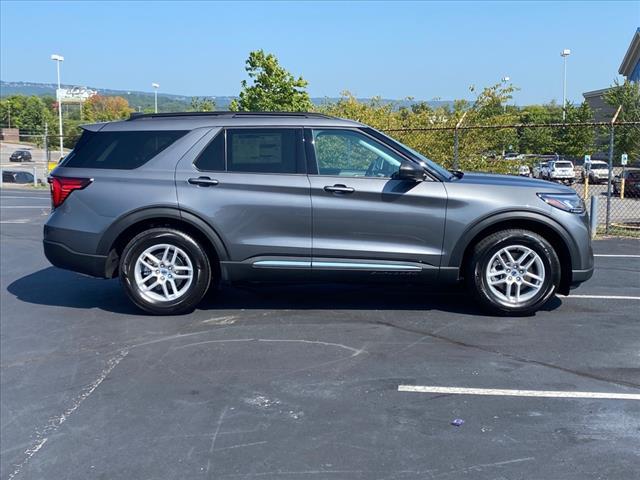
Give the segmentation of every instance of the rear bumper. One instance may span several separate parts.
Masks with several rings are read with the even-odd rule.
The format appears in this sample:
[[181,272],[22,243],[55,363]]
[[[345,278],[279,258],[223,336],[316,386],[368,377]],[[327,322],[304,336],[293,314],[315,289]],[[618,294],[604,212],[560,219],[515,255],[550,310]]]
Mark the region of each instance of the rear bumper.
[[92,255],[75,251],[60,243],[46,240],[43,243],[45,256],[51,264],[57,267],[96,277],[106,278],[107,256],[96,255]]

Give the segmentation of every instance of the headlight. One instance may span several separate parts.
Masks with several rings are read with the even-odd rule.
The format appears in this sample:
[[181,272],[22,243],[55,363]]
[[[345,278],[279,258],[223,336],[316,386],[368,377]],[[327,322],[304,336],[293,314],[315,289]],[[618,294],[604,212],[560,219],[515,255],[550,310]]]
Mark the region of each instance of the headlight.
[[571,193],[567,194],[538,193],[538,195],[543,201],[552,206],[567,212],[581,214],[585,212],[585,205],[582,199],[576,194]]

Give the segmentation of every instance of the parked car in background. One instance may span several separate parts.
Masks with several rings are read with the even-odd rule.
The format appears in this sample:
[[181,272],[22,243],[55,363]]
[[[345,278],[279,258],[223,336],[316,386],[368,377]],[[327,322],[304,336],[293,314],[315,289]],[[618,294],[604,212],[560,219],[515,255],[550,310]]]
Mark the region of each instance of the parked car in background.
[[548,162],[539,162],[533,167],[532,176],[535,178],[541,179],[542,177],[542,172],[544,168],[548,165]]
[[32,156],[30,150],[19,149],[15,151],[14,151],[9,158],[10,162],[31,162],[32,160]]
[[625,180],[624,193],[625,197],[636,197],[640,196],[640,168],[628,168],[622,173],[614,177],[612,183],[613,191],[614,195],[620,195],[622,188],[622,178],[626,179]]
[[575,182],[575,172],[573,163],[567,160],[549,161],[546,167],[542,169],[542,178],[545,180],[558,182],[571,185]]
[[530,167],[526,165],[520,165],[518,170],[518,174],[519,176],[530,177],[531,175]]
[[2,170],[2,182],[6,183],[27,184],[34,182],[34,177],[32,173],[23,171],[16,171]]
[[572,188],[515,176],[451,172],[412,149],[361,123],[314,113],[211,112],[137,115],[126,121],[86,125],[74,149],[51,173],[52,211],[44,227],[44,252],[53,265],[100,277],[119,277],[129,299],[142,310],[155,314],[176,314],[194,309],[209,289],[221,282],[347,280],[365,283],[378,281],[450,284],[464,281],[477,300],[492,311],[503,314],[530,314],[544,305],[557,292],[564,293],[593,275],[593,257],[586,205]]
[[583,182],[584,182],[588,175],[588,179],[590,184],[594,184],[603,183],[608,181],[609,172],[608,163],[603,161],[597,160],[593,160],[593,161],[586,163],[581,171],[581,178]]
[[509,152],[504,155],[504,159],[507,160],[520,160],[524,159],[524,155],[522,154],[517,153],[513,152]]

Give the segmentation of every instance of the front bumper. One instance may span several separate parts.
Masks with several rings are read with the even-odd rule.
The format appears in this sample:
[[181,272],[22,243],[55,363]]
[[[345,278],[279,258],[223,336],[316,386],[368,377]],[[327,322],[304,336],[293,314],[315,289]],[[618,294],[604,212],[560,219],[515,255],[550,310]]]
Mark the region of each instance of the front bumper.
[[572,289],[578,287],[581,283],[585,282],[590,279],[593,275],[594,271],[593,265],[591,268],[584,270],[572,270],[572,280],[570,286]]

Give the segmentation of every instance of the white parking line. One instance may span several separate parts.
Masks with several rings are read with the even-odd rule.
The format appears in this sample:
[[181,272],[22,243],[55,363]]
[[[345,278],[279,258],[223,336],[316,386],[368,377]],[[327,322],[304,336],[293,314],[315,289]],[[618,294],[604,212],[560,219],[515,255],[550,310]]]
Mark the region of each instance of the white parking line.
[[583,398],[604,399],[627,400],[640,400],[640,394],[611,393],[601,392],[569,391],[524,390],[512,389],[490,389],[430,386],[398,385],[398,392],[429,393],[468,395],[493,396],[539,397],[544,398]]
[[30,221],[30,219],[18,219],[14,220],[6,220],[0,221],[0,224],[22,224],[29,223]]
[[0,206],[0,208],[5,209],[11,209],[13,208],[18,209],[22,208],[23,209],[27,209],[50,208],[50,206],[41,205],[25,206],[22,205],[18,206]]
[[630,255],[616,254],[594,254],[594,257],[602,257],[621,258],[640,258],[640,255],[636,255],[632,254]]
[[2,195],[1,194],[0,199],[8,198],[15,199],[32,199],[47,200],[49,196],[44,195],[40,196],[16,196]]
[[33,443],[24,451],[23,458],[18,464],[13,465],[14,471],[8,475],[7,480],[11,480],[18,475],[30,460],[44,445],[48,440],[51,435],[55,434],[58,429],[81,405],[100,385],[123,359],[128,355],[128,350],[122,350],[119,354],[107,360],[106,366],[102,371],[97,379],[90,384],[83,388],[77,396],[73,398],[71,404],[59,415],[49,418],[48,423],[35,431]]
[[615,300],[640,300],[640,296],[626,296],[604,295],[574,295],[572,294],[567,296],[559,295],[563,298],[573,298],[592,299]]

